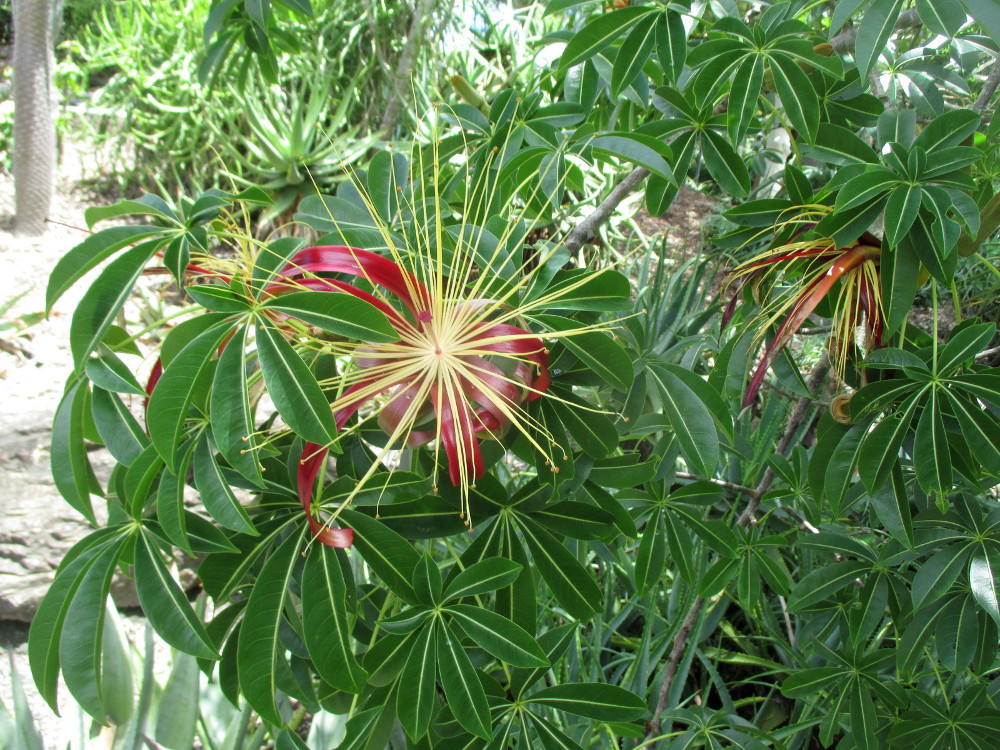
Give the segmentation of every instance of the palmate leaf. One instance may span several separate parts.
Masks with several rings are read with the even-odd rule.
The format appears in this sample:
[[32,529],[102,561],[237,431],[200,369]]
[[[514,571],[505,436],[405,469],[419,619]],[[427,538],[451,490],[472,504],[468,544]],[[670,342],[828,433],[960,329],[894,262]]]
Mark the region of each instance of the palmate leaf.
[[696,472],[704,476],[712,476],[719,460],[720,453],[718,432],[712,415],[699,397],[668,368],[653,362],[647,371],[657,387],[662,409],[680,443],[683,455]]
[[241,504],[219,466],[206,433],[200,438],[194,452],[194,480],[206,509],[215,521],[227,528],[242,533],[254,535],[258,533],[248,514]]
[[644,16],[658,13],[657,9],[646,6],[630,6],[601,15],[587,22],[572,38],[567,44],[560,60],[560,68],[564,70],[586,61],[605,48]]
[[394,342],[399,340],[399,334],[393,327],[384,313],[368,302],[350,294],[319,291],[301,291],[278,295],[264,304],[263,309],[277,311],[329,332],[359,340],[377,342]]
[[873,0],[864,15],[859,26],[855,44],[855,60],[862,78],[867,77],[869,71],[876,61],[879,54],[886,48],[886,44],[894,28],[903,4],[903,0]]
[[599,609],[603,600],[603,593],[593,576],[559,540],[535,522],[520,514],[517,521],[535,565],[559,602],[574,618],[588,618]]
[[84,381],[79,381],[68,389],[57,410],[52,429],[50,456],[51,469],[57,489],[66,501],[92,523],[97,524],[90,498],[91,493],[100,494],[100,489],[88,458],[84,437],[87,408],[89,404],[87,385]]
[[522,566],[513,560],[501,557],[489,557],[469,566],[457,574],[448,584],[443,593],[443,602],[486,593],[510,585],[521,574]]
[[340,517],[346,525],[355,530],[354,547],[377,576],[398,596],[408,603],[417,604],[417,599],[411,583],[413,572],[419,560],[420,556],[409,542],[398,534],[371,517],[356,511],[343,510]]
[[650,56],[656,37],[656,31],[660,22],[659,14],[651,14],[640,19],[632,28],[624,39],[615,57],[612,71],[611,84],[611,92],[613,97],[618,97],[626,86],[630,84],[640,73],[643,66]]
[[988,554],[978,553],[972,556],[969,568],[969,579],[973,595],[980,606],[990,617],[1000,625],[1000,571],[1000,567]]

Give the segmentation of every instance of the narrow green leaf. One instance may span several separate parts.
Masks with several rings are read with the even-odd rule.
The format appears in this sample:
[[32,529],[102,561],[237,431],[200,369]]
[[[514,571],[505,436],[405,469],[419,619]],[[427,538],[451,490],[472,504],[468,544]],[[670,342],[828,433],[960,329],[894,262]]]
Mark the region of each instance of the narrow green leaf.
[[259,448],[250,394],[250,380],[245,359],[247,328],[242,325],[226,345],[215,372],[209,404],[211,429],[215,444],[226,461],[243,476],[258,486],[264,485],[260,464]]
[[520,516],[518,522],[535,565],[559,602],[574,618],[588,618],[599,609],[603,600],[603,593],[593,576],[565,547],[558,539],[527,517]]
[[798,62],[783,54],[770,54],[772,74],[776,90],[790,122],[806,143],[814,143],[817,137],[820,120],[820,110],[818,97],[809,79],[799,66]]
[[507,618],[488,609],[460,604],[452,604],[445,610],[452,615],[454,620],[475,644],[503,662],[516,667],[542,667],[548,664],[544,654],[530,634]]
[[188,654],[181,653],[176,655],[172,668],[159,700],[160,711],[158,713],[154,735],[155,741],[164,748],[186,748],[194,746],[196,727],[201,714],[200,696],[200,679],[201,675],[196,658]]
[[938,355],[936,367],[936,372],[940,374],[948,374],[963,363],[972,360],[974,356],[988,347],[997,332],[997,325],[992,322],[967,324],[956,329]]
[[346,293],[331,291],[299,291],[275,296],[263,305],[264,309],[280,312],[326,331],[362,341],[391,343],[399,340],[400,336],[383,312],[367,301]]
[[199,441],[194,453],[194,476],[195,484],[201,495],[201,499],[212,518],[221,525],[234,531],[255,535],[259,533],[220,469],[206,433]]
[[637,592],[640,596],[648,589],[653,588],[664,572],[666,555],[666,531],[663,525],[662,514],[662,509],[657,509],[649,518],[643,531],[636,554],[634,575]]
[[156,507],[156,515],[166,537],[172,543],[192,555],[193,552],[187,529],[188,512],[185,507],[185,491],[188,473],[197,441],[192,440],[180,447],[181,455],[177,464],[177,473],[173,474],[168,470],[163,473],[157,490]]
[[935,492],[946,494],[951,490],[953,479],[951,455],[941,410],[940,398],[935,387],[931,392],[918,420],[914,441],[913,464],[919,485],[928,493]]
[[842,561],[826,565],[810,572],[799,581],[794,588],[788,601],[789,610],[796,611],[803,610],[832,596],[868,571],[869,565],[855,561]]
[[866,79],[871,68],[875,63],[879,54],[886,49],[886,44],[893,31],[904,0],[874,0],[871,4],[861,20],[858,30],[855,45],[855,59],[861,78]]
[[618,50],[613,63],[611,82],[611,92],[613,97],[618,97],[625,88],[632,83],[641,72],[644,64],[648,60],[653,49],[655,37],[655,29],[660,18],[659,14],[651,14],[639,20],[627,34]]
[[405,690],[398,690],[396,706],[398,718],[409,738],[414,741],[421,739],[427,732],[437,703],[436,682],[438,651],[437,634],[434,620],[421,630],[416,636],[412,648],[402,671],[399,684],[406,686]]
[[927,602],[940,600],[956,580],[963,569],[968,556],[960,545],[951,545],[933,555],[919,566],[913,579],[911,593],[914,610],[918,610]]
[[111,455],[122,465],[129,466],[149,444],[149,439],[131,412],[116,394],[108,392],[102,388],[94,387],[91,399],[91,409],[96,429]]
[[918,185],[900,185],[891,192],[887,201],[885,209],[885,239],[890,246],[896,246],[900,239],[911,227],[917,216],[924,190]]
[[695,472],[704,476],[713,476],[720,454],[718,433],[712,415],[694,392],[671,371],[654,363],[647,370],[657,386],[663,413],[667,418],[681,446],[682,453]]
[[764,76],[764,57],[760,55],[749,55],[737,68],[733,76],[728,111],[728,127],[730,142],[739,144],[745,136],[756,110]]
[[970,584],[973,595],[980,606],[1000,626],[1000,597],[997,592],[1000,587],[1000,571],[994,561],[984,554],[975,554],[971,559],[969,569]]
[[669,163],[672,153],[669,147],[658,139],[635,132],[618,132],[599,136],[590,141],[589,145],[596,153],[608,155],[625,160],[650,171],[673,183],[675,179]]
[[214,358],[215,350],[231,329],[226,325],[207,329],[187,344],[167,366],[150,397],[146,412],[147,427],[153,444],[171,472],[176,472],[177,451],[188,416],[189,405],[208,385],[203,377]]
[[527,703],[545,706],[558,710],[599,721],[628,721],[636,719],[643,715],[647,709],[645,701],[630,691],[611,684],[580,682],[582,683],[555,685],[541,690],[528,697]]
[[192,608],[185,593],[171,575],[160,557],[160,553],[145,534],[139,534],[135,546],[135,581],[138,598],[145,614],[156,631],[167,643],[183,652],[199,658],[213,659],[217,657],[216,650],[201,621]]
[[516,562],[502,557],[489,557],[471,565],[456,575],[448,584],[444,592],[442,601],[446,602],[464,597],[474,596],[508,586],[521,574],[522,566]]
[[661,13],[658,19],[655,31],[656,37],[656,53],[662,68],[672,82],[676,82],[684,67],[687,51],[687,34],[681,14],[675,10],[669,8],[665,13]]
[[280,634],[283,612],[291,592],[290,585],[295,568],[299,561],[299,553],[305,533],[303,529],[288,536],[266,561],[251,592],[240,631],[236,655],[240,689],[250,706],[267,722],[279,726],[284,723],[276,705],[278,659],[284,659],[285,646],[281,643]]
[[64,396],[57,410],[53,425],[50,452],[52,474],[57,488],[64,499],[95,526],[96,522],[90,498],[91,492],[96,489],[96,479],[89,461],[84,440],[84,431],[88,401],[87,383],[80,381],[71,387]]
[[111,392],[131,394],[145,397],[146,393],[129,369],[112,351],[104,349],[99,357],[89,359],[85,366],[85,374],[95,385]]
[[75,367],[78,372],[82,371],[91,352],[95,350],[119,313],[148,261],[157,249],[157,240],[141,243],[120,255],[104,268],[77,305],[71,322],[70,343]]
[[335,442],[337,430],[335,420],[328,401],[313,374],[285,338],[268,323],[257,327],[257,343],[259,360],[268,392],[282,418],[295,433],[308,441],[324,446]]
[[749,173],[742,159],[730,143],[721,135],[710,128],[704,130],[700,143],[707,168],[722,189],[736,197],[746,196],[749,192],[751,183]]
[[461,726],[478,737],[489,740],[492,727],[489,706],[486,696],[475,669],[461,645],[460,640],[448,625],[442,625],[439,633],[437,654],[441,685],[443,687],[448,706]]
[[340,517],[346,525],[355,530],[354,547],[373,571],[390,589],[407,602],[415,605],[417,601],[411,582],[414,570],[420,557],[411,544],[398,534],[371,517],[356,511],[343,510]]
[[81,708],[100,722],[106,721],[104,687],[101,675],[101,659],[106,610],[106,601],[114,572],[123,549],[121,541],[104,546],[84,569],[65,614],[65,622],[72,623],[71,627],[63,627],[59,636],[59,653],[63,677],[70,692]]
[[367,679],[367,673],[358,662],[353,652],[351,642],[351,622],[348,617],[346,597],[347,588],[337,551],[322,544],[311,544],[302,576],[302,599],[304,639],[311,658],[320,676],[337,689],[353,693],[360,692]]
[[564,70],[589,59],[609,45],[643,16],[658,12],[654,8],[642,6],[630,6],[597,16],[584,25],[567,44],[560,60],[560,68]]
[[50,274],[46,291],[46,309],[50,310],[63,293],[95,266],[121,248],[152,236],[164,232],[161,228],[149,226],[118,226],[104,229],[91,235],[60,258]]

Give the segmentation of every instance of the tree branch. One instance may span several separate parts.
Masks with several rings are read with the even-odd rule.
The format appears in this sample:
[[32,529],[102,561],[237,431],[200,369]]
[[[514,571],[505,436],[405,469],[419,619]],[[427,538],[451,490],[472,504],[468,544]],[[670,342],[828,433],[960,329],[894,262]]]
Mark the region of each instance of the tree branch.
[[[857,34],[857,30],[853,26],[842,31],[830,40],[830,43],[838,54],[842,54],[853,50]],[[911,8],[902,11],[899,15],[894,28],[898,31],[921,25],[921,21],[918,13],[916,9]]]
[[981,115],[984,113],[990,101],[1000,84],[1000,53],[994,59],[990,72],[975,102],[972,106],[972,109]]
[[638,185],[651,172],[643,167],[636,168],[619,183],[600,204],[567,235],[564,244],[572,253],[576,253],[583,245],[591,240],[596,233],[598,227],[606,221],[617,207]]

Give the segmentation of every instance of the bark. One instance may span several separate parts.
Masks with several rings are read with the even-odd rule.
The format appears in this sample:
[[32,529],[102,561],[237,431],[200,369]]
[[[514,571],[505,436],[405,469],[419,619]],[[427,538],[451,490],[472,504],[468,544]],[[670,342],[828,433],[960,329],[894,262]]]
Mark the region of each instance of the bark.
[[38,236],[43,233],[53,194],[56,159],[56,137],[53,113],[53,87],[52,78],[54,67],[53,42],[55,22],[52,3],[48,0],[13,0],[14,37],[13,78],[13,95],[15,106],[14,125],[13,169],[15,189],[15,210],[14,231],[18,234]]
[[390,138],[400,115],[403,103],[403,93],[407,88],[426,25],[435,0],[422,0],[415,8],[406,43],[399,57],[393,77],[393,90],[379,127],[380,131],[386,139]]

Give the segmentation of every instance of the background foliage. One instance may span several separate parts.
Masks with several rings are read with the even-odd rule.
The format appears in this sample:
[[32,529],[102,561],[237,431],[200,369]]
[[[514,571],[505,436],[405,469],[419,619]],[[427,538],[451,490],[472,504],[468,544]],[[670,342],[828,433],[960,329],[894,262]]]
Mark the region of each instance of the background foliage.
[[[52,271],[48,304],[105,260],[73,318],[75,368],[53,426],[53,470],[65,499],[91,519],[96,497],[109,518],[66,557],[32,627],[30,651],[34,681],[53,707],[60,673],[75,701],[97,721],[127,726],[133,698],[120,673],[104,601],[116,570],[132,576],[155,631],[243,711],[238,722],[283,747],[301,746],[308,717],[341,717],[343,747],[987,747],[998,732],[1000,385],[996,351],[999,120],[994,117],[1000,14],[989,0],[617,3],[553,0],[545,5],[234,2],[89,5],[72,55],[88,83],[89,123],[130,158],[121,186],[151,191],[87,213],[93,232]],[[342,392],[368,355],[446,311],[461,329],[463,300],[520,331],[503,377],[516,393],[500,398],[496,380],[408,414],[435,438],[403,444],[383,388],[347,410]],[[698,258],[681,263],[667,240],[643,232],[633,214],[661,215],[684,189],[715,195],[723,207]],[[139,331],[118,318],[130,289],[150,267],[168,272],[184,295],[184,312]],[[179,550],[197,555],[204,604],[192,605],[169,571]],[[119,464],[105,487],[96,482],[86,454],[90,443],[104,444]],[[441,305],[422,319],[421,296],[398,272],[409,268]],[[385,256],[351,264],[332,245],[351,245]],[[477,441],[468,410],[478,419],[501,439]],[[341,528],[320,544],[312,536],[331,516]],[[504,363],[493,347],[481,372]],[[395,122],[380,115],[402,103]]]

